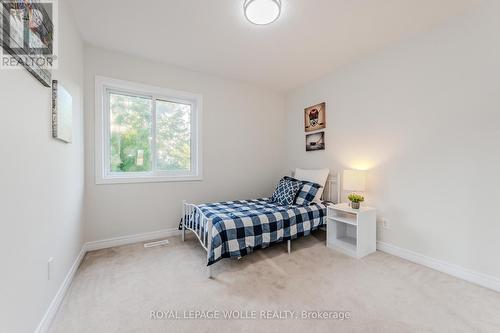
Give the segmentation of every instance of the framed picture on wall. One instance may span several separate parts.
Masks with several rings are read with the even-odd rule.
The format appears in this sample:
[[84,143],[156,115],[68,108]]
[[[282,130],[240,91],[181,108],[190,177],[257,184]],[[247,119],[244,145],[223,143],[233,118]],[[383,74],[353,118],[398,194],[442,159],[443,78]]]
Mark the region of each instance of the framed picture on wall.
[[55,138],[67,143],[71,143],[72,139],[72,114],[73,112],[72,97],[68,91],[64,87],[59,84],[57,80],[52,80],[52,136]]
[[306,151],[314,151],[325,150],[325,133],[326,132],[322,131],[320,132],[306,135]]
[[304,110],[304,124],[305,132],[310,132],[326,128],[326,103],[325,102],[309,107]]
[[56,6],[50,1],[29,0],[17,1],[0,1],[0,43],[3,50],[2,59],[0,68],[14,68],[21,65],[38,80],[42,84],[47,87],[51,86],[52,75],[51,71],[57,58],[54,54],[56,50],[54,46],[54,24],[52,20],[55,14]]

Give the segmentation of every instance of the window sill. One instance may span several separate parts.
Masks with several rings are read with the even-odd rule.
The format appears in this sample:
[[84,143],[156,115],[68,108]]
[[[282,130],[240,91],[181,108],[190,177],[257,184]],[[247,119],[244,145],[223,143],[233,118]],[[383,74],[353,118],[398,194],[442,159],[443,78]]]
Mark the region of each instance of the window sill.
[[152,183],[175,182],[189,182],[202,181],[204,177],[200,176],[147,176],[143,177],[116,177],[100,178],[96,179],[95,184],[98,185],[121,184],[148,183]]

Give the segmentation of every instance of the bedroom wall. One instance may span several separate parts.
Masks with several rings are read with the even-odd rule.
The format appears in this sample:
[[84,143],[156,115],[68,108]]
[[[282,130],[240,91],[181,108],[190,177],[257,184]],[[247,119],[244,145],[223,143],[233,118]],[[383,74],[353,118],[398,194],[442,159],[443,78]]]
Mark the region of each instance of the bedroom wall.
[[[287,120],[287,164],[289,169],[299,166],[313,168],[326,166],[334,170],[349,168],[368,169],[368,203],[378,208],[378,219],[388,218],[390,229],[379,229],[378,239],[390,244],[492,276],[500,278],[500,264],[495,254],[500,252],[500,223],[495,207],[500,200],[500,132],[498,128],[500,121],[500,41],[498,37],[500,1],[484,1],[480,8],[462,17],[454,19],[437,29],[380,52],[367,59],[310,83],[289,93],[286,98]],[[306,153],[304,147],[303,108],[323,101],[327,102],[327,114],[326,151]]]
[[[176,228],[181,214],[181,204],[183,199],[196,202],[252,198],[270,195],[284,169],[284,95],[237,82],[198,73],[183,69],[93,47],[88,45],[85,54],[86,75],[85,80],[86,186],[87,210],[86,231],[86,240],[91,241]],[[94,95],[96,75],[142,83],[167,88],[203,94],[203,181],[130,184],[96,185],[94,171]]]
[[[34,332],[78,255],[83,243],[83,220],[82,216],[84,188],[83,109],[83,44],[64,1],[59,1],[59,69],[52,74],[73,95],[73,143],[66,144],[51,138],[51,89],[44,87],[25,70],[0,70],[0,111],[2,118],[0,125],[0,156],[1,164],[0,185],[0,260],[2,264],[0,282],[0,332]],[[47,262],[49,257],[54,257],[51,280],[47,280]]]

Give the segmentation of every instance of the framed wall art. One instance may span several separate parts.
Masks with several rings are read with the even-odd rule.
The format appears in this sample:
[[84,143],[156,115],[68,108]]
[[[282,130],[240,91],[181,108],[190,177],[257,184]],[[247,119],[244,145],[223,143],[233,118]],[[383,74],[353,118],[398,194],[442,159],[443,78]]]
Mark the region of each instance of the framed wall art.
[[320,132],[306,135],[306,151],[314,151],[325,150],[325,133],[326,132],[322,131]]
[[51,70],[54,65],[54,25],[52,21],[54,14],[55,5],[51,1],[26,0],[22,1],[0,1],[0,41],[3,52],[1,55],[2,59],[0,67],[8,68],[22,66],[46,87],[51,87]]
[[72,114],[73,112],[72,97],[68,91],[64,87],[59,84],[57,80],[52,80],[52,136],[64,142],[69,143],[72,141]]
[[309,107],[304,110],[304,124],[305,132],[311,132],[322,129],[326,128],[326,103],[324,102],[319,104]]

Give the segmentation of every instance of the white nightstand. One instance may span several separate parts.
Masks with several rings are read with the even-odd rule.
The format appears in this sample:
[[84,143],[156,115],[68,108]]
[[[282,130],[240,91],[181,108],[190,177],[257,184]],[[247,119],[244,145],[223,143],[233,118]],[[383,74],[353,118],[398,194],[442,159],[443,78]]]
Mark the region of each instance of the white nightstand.
[[327,207],[327,246],[334,249],[356,258],[360,258],[376,251],[376,209],[368,207],[362,207],[358,210],[350,208],[348,204],[340,204]]

